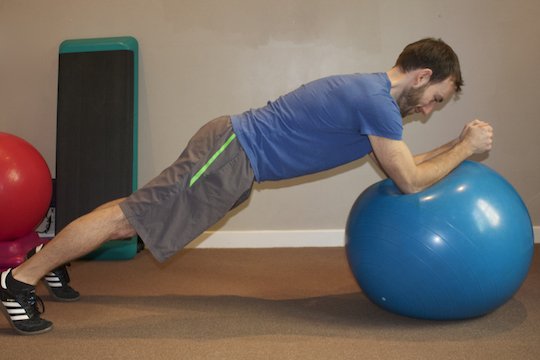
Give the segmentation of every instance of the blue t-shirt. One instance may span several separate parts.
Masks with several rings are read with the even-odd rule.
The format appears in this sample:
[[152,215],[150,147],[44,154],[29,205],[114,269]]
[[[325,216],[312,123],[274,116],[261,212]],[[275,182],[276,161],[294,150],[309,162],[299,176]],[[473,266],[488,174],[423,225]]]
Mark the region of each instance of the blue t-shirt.
[[253,109],[242,114],[231,116],[233,128],[251,163],[257,181],[278,180],[296,177],[330,169],[358,159],[369,153],[372,149],[367,135],[374,135],[401,141],[402,131],[402,118],[397,104],[390,94],[391,82],[385,73],[332,76],[308,83],[259,109]]

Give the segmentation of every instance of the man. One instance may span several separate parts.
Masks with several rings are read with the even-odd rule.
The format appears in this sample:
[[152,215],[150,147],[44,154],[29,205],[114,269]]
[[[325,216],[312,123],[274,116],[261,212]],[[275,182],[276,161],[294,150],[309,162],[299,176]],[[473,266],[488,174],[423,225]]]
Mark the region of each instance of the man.
[[2,302],[1,309],[14,329],[21,334],[36,334],[51,330],[52,323],[40,318],[34,292],[35,284],[52,269],[61,269],[66,262],[84,255],[108,241],[139,235],[157,260],[163,262],[224,216],[227,212],[248,198],[254,181],[271,181],[300,176],[336,167],[369,154],[403,193],[416,193],[436,183],[469,156],[487,151],[491,148],[492,129],[487,123],[476,120],[466,125],[457,139],[433,151],[414,157],[401,139],[403,117],[416,113],[430,114],[436,102],[441,102],[460,90],[463,84],[457,55],[442,40],[424,39],[406,47],[391,70],[385,73],[333,76],[311,82],[263,107],[234,116],[215,119],[200,129],[177,161],[144,187],[127,198],[113,201],[74,221],[59,233],[55,239],[20,266],[2,273],[0,291]]

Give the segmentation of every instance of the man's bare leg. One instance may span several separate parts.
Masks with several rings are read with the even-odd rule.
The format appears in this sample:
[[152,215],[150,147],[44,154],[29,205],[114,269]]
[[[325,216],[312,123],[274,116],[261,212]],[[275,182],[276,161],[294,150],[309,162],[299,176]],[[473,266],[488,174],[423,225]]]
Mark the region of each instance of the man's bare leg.
[[0,274],[0,310],[17,333],[24,335],[32,335],[39,334],[49,331],[53,328],[53,323],[41,318],[41,312],[38,307],[39,299],[35,294],[35,285],[46,274],[52,270],[72,260],[88,253],[108,241],[137,235],[118,205],[123,198],[101,206],[89,214],[79,218],[71,223],[65,228],[46,246],[32,256],[25,262],[15,269],[6,270]]
[[138,235],[126,218],[118,205],[124,199],[119,199],[100,206],[90,213],[75,220],[67,226],[48,244],[40,251],[18,267],[12,270],[12,277],[21,282],[34,285],[46,274],[53,269],[70,261],[85,255],[94,250],[104,243],[113,240],[126,238]]

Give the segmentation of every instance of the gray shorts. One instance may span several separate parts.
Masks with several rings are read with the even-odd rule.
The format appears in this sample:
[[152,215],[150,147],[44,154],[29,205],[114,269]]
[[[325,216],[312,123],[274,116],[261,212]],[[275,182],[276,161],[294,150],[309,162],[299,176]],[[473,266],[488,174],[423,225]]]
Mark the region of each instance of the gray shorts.
[[185,246],[226,215],[227,212],[249,198],[254,180],[254,173],[245,152],[237,139],[232,127],[230,117],[225,116],[213,120],[201,128],[189,142],[186,148],[177,161],[142,188],[136,191],[119,205],[122,211],[157,260],[163,262]]

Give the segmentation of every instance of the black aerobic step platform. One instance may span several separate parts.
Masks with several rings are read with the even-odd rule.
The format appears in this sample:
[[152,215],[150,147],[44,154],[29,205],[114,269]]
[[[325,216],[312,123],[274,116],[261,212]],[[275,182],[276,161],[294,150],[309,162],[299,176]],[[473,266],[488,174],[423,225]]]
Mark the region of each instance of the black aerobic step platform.
[[[67,40],[61,44],[59,54],[57,128],[56,178],[56,234],[73,220],[112,200],[130,195],[137,187],[137,137],[138,101],[138,43],[133,37],[118,37],[114,38]],[[137,253],[137,237],[129,239],[109,242],[84,258],[92,259],[130,259]]]

